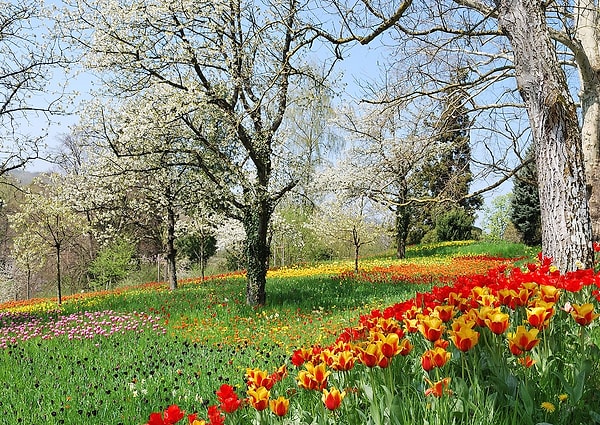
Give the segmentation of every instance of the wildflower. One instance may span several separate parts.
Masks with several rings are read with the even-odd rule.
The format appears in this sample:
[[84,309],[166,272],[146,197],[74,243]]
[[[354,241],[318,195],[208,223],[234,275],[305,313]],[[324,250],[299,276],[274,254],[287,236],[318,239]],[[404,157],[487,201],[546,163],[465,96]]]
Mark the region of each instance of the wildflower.
[[335,387],[332,387],[331,391],[329,391],[325,388],[323,391],[322,400],[326,408],[330,410],[334,410],[338,408],[346,394],[345,390],[340,393]]
[[548,413],[553,413],[555,410],[555,405],[549,402],[542,402],[540,407]]
[[560,402],[564,402],[568,399],[568,395],[563,393],[558,396],[558,398]]
[[281,396],[276,399],[270,400],[269,405],[271,411],[276,415],[280,417],[284,416],[287,414],[289,407],[289,400],[282,396]]

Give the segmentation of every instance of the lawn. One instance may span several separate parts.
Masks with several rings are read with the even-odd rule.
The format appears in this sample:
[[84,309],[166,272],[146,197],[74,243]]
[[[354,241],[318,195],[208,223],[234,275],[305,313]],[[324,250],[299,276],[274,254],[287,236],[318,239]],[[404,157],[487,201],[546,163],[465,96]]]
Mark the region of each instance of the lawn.
[[[476,410],[479,423],[511,423],[513,411],[522,404],[529,409],[514,417],[539,417],[551,423],[593,423],[598,407],[580,408],[579,404],[599,401],[592,396],[599,381],[591,378],[598,370],[593,352],[570,359],[560,359],[566,348],[544,341],[546,348],[529,358],[537,364],[526,371],[552,380],[543,386],[543,395],[524,393],[534,387],[520,386],[521,371],[503,373],[502,391],[491,391],[490,384],[472,381],[487,379],[494,361],[498,366],[519,361],[508,354],[489,355],[490,348],[497,353],[496,341],[482,329],[480,345],[467,353],[447,346],[448,362],[426,371],[421,355],[435,348],[417,333],[410,334],[403,320],[416,301],[440,296],[440,289],[471,282],[471,290],[490,269],[511,268],[517,257],[533,258],[522,247],[472,244],[412,247],[407,260],[384,258],[362,260],[360,273],[351,273],[351,262],[334,262],[269,271],[267,286],[268,305],[256,310],[245,305],[245,280],[240,274],[211,277],[203,282],[194,279],[181,283],[179,290],[170,292],[165,284],[151,283],[137,287],[67,297],[59,310],[51,299],[0,305],[0,376],[3,387],[0,408],[4,423],[109,424],[137,425],[146,423],[152,412],[160,412],[174,404],[205,419],[208,406],[224,405],[214,391],[227,387],[248,404],[227,415],[226,423],[402,423],[415,417],[431,423],[466,423]],[[271,377],[283,364],[289,372],[270,389],[272,401],[291,400],[282,419],[256,406],[265,396],[252,393],[261,385],[248,386],[254,376],[268,370]],[[412,355],[380,358],[371,366],[366,352],[375,355],[390,334],[400,335],[411,344]],[[321,401],[322,393],[305,388],[311,367],[319,367],[329,365],[328,401],[332,411]],[[595,322],[588,326],[573,329],[580,353],[598,349],[598,328]],[[346,371],[333,370],[333,358],[353,347],[353,369]],[[559,375],[546,372],[561,362],[571,365]],[[564,394],[571,398],[564,402],[548,395],[559,387],[563,388],[554,397]],[[443,377],[455,374],[446,392]],[[504,410],[494,397],[505,397],[508,404]],[[571,332],[571,327],[556,326],[556,332]],[[511,330],[527,316],[511,321]],[[455,316],[467,315],[456,307]],[[346,395],[341,407],[334,403]],[[579,389],[575,377],[584,382]],[[572,422],[584,417],[588,422]],[[492,411],[502,416],[489,417]],[[540,336],[550,332],[541,329]]]

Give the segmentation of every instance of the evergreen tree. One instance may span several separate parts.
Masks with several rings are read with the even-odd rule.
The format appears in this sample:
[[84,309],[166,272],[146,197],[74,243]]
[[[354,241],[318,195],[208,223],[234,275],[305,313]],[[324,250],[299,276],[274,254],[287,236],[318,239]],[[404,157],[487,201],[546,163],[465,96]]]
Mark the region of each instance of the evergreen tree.
[[529,246],[541,245],[541,213],[537,180],[537,169],[535,161],[534,148],[533,143],[528,150],[526,157],[527,163],[516,175],[513,190],[513,198],[511,204],[511,221],[519,233],[523,243]]
[[470,217],[474,221],[475,211],[481,208],[483,201],[482,196],[467,197],[473,177],[470,166],[471,158],[470,133],[471,120],[464,105],[466,94],[460,88],[460,84],[466,83],[467,73],[463,70],[457,70],[457,86],[449,90],[446,95],[443,111],[438,122],[435,126],[438,132],[439,154],[423,167],[421,171],[423,190],[427,197],[431,197],[437,201],[429,206],[425,205],[418,218],[417,222],[426,229],[432,230],[436,225],[439,216],[447,213],[449,209],[457,208],[464,211],[466,217]]

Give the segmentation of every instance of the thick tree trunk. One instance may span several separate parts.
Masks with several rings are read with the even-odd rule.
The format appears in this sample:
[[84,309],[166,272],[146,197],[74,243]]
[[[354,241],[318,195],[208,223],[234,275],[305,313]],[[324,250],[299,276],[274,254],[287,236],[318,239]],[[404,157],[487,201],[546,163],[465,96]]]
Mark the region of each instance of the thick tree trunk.
[[539,0],[497,0],[500,26],[512,44],[517,81],[520,93],[526,104],[533,136],[537,145],[536,156],[538,171],[539,193],[542,216],[542,244],[543,254],[554,259],[554,264],[563,272],[583,267],[591,267],[593,258],[591,225],[586,193],[582,141],[576,109],[568,89],[565,76],[559,65]]
[[167,205],[167,251],[166,255],[167,259],[167,265],[169,285],[170,289],[173,290],[177,289],[176,255],[177,253],[174,242],[175,240],[175,213],[173,209],[172,205]]
[[585,165],[589,205],[594,240],[600,240],[600,47],[597,42],[600,37],[600,30],[597,24],[598,20],[598,10],[593,0],[577,0],[577,5],[574,9],[576,26],[575,35],[580,44],[580,49],[574,49],[576,61],[579,69],[581,86],[580,98],[582,114],[582,142]]
[[247,282],[246,300],[248,305],[257,306],[263,306],[266,302],[266,276],[270,251],[268,243],[268,227],[272,211],[270,201],[266,200],[261,200],[249,205],[245,211],[243,224],[246,235],[246,260]]

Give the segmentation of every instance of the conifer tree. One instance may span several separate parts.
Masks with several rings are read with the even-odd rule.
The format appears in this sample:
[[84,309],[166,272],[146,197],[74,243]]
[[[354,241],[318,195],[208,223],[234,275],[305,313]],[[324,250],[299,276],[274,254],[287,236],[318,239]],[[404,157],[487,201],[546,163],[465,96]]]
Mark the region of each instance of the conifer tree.
[[533,143],[527,151],[525,166],[516,174],[513,189],[513,196],[511,204],[511,220],[521,237],[522,242],[529,246],[541,245],[541,213],[537,180],[537,169],[535,161],[534,148]]

